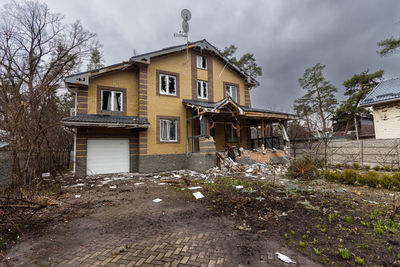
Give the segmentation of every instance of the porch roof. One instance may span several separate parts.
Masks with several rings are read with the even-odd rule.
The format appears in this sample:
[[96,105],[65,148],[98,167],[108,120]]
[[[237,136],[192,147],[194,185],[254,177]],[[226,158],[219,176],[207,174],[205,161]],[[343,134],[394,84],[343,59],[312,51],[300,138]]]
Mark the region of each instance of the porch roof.
[[246,118],[263,118],[268,119],[291,120],[299,119],[296,115],[288,113],[281,112],[258,108],[254,108],[247,106],[237,104],[232,98],[228,97],[217,102],[210,102],[197,100],[183,99],[182,102],[185,105],[193,108],[197,108],[201,114],[208,113],[221,113],[222,108],[228,107],[239,116],[243,116]]
[[79,115],[63,118],[62,123],[67,126],[78,127],[76,126],[95,127],[122,128],[149,128],[149,123],[146,118],[142,118],[135,116],[109,115],[95,114],[77,114]]

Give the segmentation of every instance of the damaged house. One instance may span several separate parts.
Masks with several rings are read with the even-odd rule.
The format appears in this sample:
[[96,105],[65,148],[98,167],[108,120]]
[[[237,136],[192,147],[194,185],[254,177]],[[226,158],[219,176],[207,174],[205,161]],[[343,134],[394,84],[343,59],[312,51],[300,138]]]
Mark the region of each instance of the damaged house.
[[360,106],[363,107],[373,107],[373,116],[375,132],[376,139],[381,139],[400,138],[400,78],[383,81],[379,84],[361,101]]
[[[81,176],[92,174],[127,172],[149,172],[179,169],[189,169],[203,171],[216,165],[216,151],[224,151],[226,146],[247,148],[272,144],[277,149],[281,143],[273,142],[264,136],[268,125],[281,125],[283,130],[287,121],[296,118],[290,114],[251,107],[249,90],[257,85],[257,81],[221,54],[219,50],[204,40],[131,57],[129,61],[96,70],[80,73],[66,77],[65,82],[69,90],[75,97],[75,109],[72,117],[63,118],[63,124],[75,131],[74,151],[75,163],[74,171],[76,175]],[[261,140],[257,135],[257,143],[251,137],[251,128],[261,129]]]

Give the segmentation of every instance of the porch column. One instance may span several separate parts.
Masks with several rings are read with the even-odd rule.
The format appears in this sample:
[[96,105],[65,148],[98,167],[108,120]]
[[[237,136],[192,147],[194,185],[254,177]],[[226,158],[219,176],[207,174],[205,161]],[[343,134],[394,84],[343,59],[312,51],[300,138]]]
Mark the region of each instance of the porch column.
[[240,125],[238,121],[236,121],[236,130],[238,141],[238,153],[240,157],[241,154],[240,150],[241,142]]
[[265,148],[265,125],[264,120],[261,120],[261,128],[262,144],[262,150],[266,149]]

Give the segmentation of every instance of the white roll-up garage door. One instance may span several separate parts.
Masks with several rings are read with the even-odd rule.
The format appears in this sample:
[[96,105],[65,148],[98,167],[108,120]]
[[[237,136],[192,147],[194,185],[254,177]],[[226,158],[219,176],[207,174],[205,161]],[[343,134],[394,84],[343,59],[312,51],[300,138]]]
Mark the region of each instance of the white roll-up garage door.
[[102,139],[99,138],[87,139],[87,174],[105,174],[112,173],[129,172],[129,139],[125,138],[117,139],[106,138]]

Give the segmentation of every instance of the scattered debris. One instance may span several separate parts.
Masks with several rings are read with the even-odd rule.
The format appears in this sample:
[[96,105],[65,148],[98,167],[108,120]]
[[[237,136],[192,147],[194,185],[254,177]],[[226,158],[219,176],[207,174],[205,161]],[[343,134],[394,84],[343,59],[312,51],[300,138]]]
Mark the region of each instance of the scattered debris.
[[296,264],[296,262],[292,260],[292,259],[285,255],[278,252],[274,253],[277,255],[278,259],[286,263],[289,263]]
[[42,177],[50,177],[50,173],[42,173]]
[[193,196],[197,199],[198,199],[204,198],[204,195],[200,192],[197,192],[193,193]]
[[135,186],[144,184],[144,182],[137,182],[133,184],[135,185]]
[[201,186],[194,186],[192,187],[188,187],[189,190],[193,190],[200,189],[203,187]]
[[116,189],[118,187],[115,185],[108,187],[111,189]]
[[81,198],[81,195],[75,195],[76,200],[77,199]]
[[158,203],[162,201],[162,199],[158,198],[157,198],[153,200],[153,202]]
[[250,227],[244,223],[236,228],[240,229],[238,230],[247,231],[251,231],[251,227]]
[[237,189],[242,189],[245,188],[241,185],[235,185],[233,186]]
[[125,245],[118,247],[111,252],[114,254],[119,254],[123,252],[126,252],[129,247],[130,249],[130,246],[126,244]]

